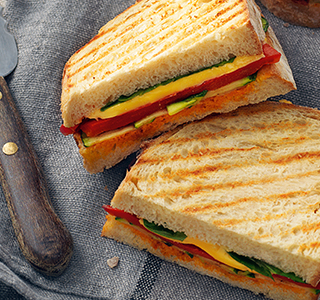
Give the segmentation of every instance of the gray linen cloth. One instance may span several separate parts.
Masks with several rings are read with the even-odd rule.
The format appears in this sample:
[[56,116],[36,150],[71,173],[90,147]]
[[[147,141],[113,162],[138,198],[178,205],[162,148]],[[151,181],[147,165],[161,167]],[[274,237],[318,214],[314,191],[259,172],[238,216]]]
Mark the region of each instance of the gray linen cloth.
[[[44,170],[54,208],[72,235],[74,242],[74,253],[69,266],[59,278],[46,277],[36,272],[25,260],[20,251],[14,234],[2,189],[0,187],[0,299],[151,299],[265,299],[250,292],[229,286],[209,277],[200,275],[173,264],[161,260],[143,251],[139,251],[99,236],[106,217],[101,205],[109,204],[114,192],[125,175],[126,169],[134,156],[133,155],[113,168],[96,175],[89,175],[82,166],[82,161],[72,137],[65,137],[58,131],[61,124],[60,105],[61,79],[64,65],[70,56],[96,34],[99,28],[134,2],[122,0],[95,0],[91,1],[75,0],[41,0],[37,1],[7,0],[5,4],[4,15],[9,24],[9,29],[15,36],[19,51],[19,62],[14,72],[6,78],[13,97]],[[286,25],[283,21],[275,17],[261,6],[264,13],[277,35],[287,56],[295,77],[298,89],[283,97],[297,104],[320,108],[320,30]],[[111,270],[107,264],[107,259],[117,255],[120,259],[119,266]]]

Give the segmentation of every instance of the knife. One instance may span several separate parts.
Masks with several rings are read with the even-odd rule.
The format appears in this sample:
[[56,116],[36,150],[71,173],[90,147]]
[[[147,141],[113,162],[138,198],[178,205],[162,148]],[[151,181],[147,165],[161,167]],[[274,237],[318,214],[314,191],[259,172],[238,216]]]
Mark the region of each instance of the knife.
[[14,38],[7,30],[7,23],[2,17],[2,7],[0,7],[0,178],[15,233],[22,252],[27,261],[37,270],[49,276],[57,276],[61,274],[69,263],[73,250],[73,243],[71,235],[54,211],[49,197],[46,183],[42,169],[29,139],[25,128],[15,106],[4,77],[15,69],[17,62],[17,46]]

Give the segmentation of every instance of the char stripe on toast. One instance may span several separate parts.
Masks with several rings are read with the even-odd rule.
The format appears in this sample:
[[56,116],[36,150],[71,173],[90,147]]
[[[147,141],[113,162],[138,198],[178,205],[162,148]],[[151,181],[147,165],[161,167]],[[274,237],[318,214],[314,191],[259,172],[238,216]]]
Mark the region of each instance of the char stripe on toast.
[[[212,9],[208,8],[204,10],[200,7],[192,6],[187,6],[186,9],[180,6],[179,1],[173,1],[162,14],[156,15],[153,9],[142,8],[144,12],[130,18],[128,16],[123,20],[121,19],[106,30],[102,28],[99,33],[89,44],[93,44],[92,49],[83,55],[79,52],[79,58],[75,57],[73,61],[68,64],[67,69],[69,69],[68,76],[71,78],[75,76],[78,80],[77,84],[83,80],[87,80],[87,76],[81,77],[81,73],[87,75],[87,68],[92,68],[90,71],[91,76],[105,78],[116,69],[129,65],[140,64],[175,47],[180,43],[187,47],[190,43],[190,38],[192,34],[192,43],[199,41],[208,33],[214,31],[219,31],[223,36],[223,31],[227,31],[233,28],[239,27],[248,22],[246,18],[247,10],[243,8],[243,1],[235,1],[232,3],[217,5],[216,0],[210,5]],[[189,15],[191,18],[185,19],[184,15]],[[100,39],[104,41],[100,43],[96,42]],[[198,20],[194,22],[192,16]],[[123,22],[127,26],[120,26]],[[135,27],[134,31],[128,30]]]

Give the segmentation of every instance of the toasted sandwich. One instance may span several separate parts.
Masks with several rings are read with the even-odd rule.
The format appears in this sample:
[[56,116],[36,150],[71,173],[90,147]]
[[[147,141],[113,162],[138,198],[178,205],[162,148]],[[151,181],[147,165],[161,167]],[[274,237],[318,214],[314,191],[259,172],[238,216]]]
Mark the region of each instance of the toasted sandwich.
[[65,65],[62,84],[61,106],[63,122],[61,132],[67,135],[73,134],[84,161],[84,167],[92,174],[111,167],[138,149],[143,142],[184,123],[200,119],[214,112],[228,112],[240,106],[263,101],[270,97],[286,93],[296,88],[289,65],[278,41],[273,31],[253,0],[245,0],[201,1],[197,0],[183,1],[176,0],[166,1],[157,1],[143,0],[136,3],[114,19],[107,23],[91,41],[73,55]]
[[235,286],[263,294],[272,299],[302,300],[317,299],[320,291],[320,171],[320,114],[318,110],[285,103],[268,101],[246,106],[225,114],[215,114],[189,124],[185,124],[147,144],[119,187],[109,205],[103,206],[107,212],[107,220],[103,228],[102,235],[150,252],[162,258],[203,274],[208,275]]

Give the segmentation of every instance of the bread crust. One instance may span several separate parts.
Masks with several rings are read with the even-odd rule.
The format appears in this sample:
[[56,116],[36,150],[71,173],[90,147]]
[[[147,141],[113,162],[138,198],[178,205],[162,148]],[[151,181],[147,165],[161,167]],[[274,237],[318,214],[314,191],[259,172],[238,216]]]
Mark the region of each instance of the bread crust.
[[302,3],[305,1],[283,0],[260,0],[263,5],[276,16],[291,24],[309,27],[312,28],[316,28],[320,27],[320,3],[310,1],[309,3]]
[[132,153],[138,150],[143,142],[152,138],[166,131],[172,130],[181,124],[201,119],[212,113],[225,113],[244,105],[258,103],[274,96],[287,93],[296,88],[290,67],[279,43],[272,29],[268,29],[268,42],[276,49],[282,53],[281,59],[278,63],[270,65],[266,65],[258,72],[257,79],[253,82],[239,89],[230,92],[226,94],[209,98],[202,102],[173,116],[165,115],[157,118],[151,123],[122,135],[89,147],[85,147],[82,142],[80,134],[76,133],[74,137],[79,149],[80,154],[83,158],[83,164],[86,170],[90,173],[102,172],[106,168],[110,168]]
[[175,247],[166,245],[165,243],[155,239],[132,226],[115,221],[114,216],[108,215],[107,220],[102,231],[102,236],[111,238],[141,250],[145,250],[165,260],[176,263],[186,268],[204,275],[207,275],[220,280],[233,286],[249,290],[256,294],[262,293],[271,299],[280,300],[315,300],[319,297],[309,290],[290,283],[286,283],[276,279],[274,281],[269,278],[263,276],[257,275],[256,278],[252,278],[230,272],[230,268],[225,268],[223,264],[194,256],[191,258],[189,255]]

